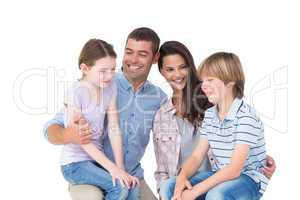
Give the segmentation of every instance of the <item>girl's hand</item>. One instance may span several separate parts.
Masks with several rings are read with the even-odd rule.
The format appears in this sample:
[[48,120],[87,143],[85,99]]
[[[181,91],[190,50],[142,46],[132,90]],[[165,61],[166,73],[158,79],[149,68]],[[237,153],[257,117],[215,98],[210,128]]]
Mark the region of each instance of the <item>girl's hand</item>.
[[114,186],[116,185],[116,180],[120,180],[119,181],[122,187],[126,187],[125,186],[129,189],[130,189],[131,181],[131,176],[123,170],[115,166],[112,170],[109,171],[109,173],[110,173],[112,177],[112,181]]
[[131,184],[131,188],[133,188],[137,186],[140,186],[140,183],[138,178],[134,176],[132,176],[130,175]]
[[186,177],[182,176],[178,176],[176,182],[174,193],[172,199],[173,200],[182,200],[182,195],[183,191],[187,188],[189,190],[193,189],[192,188],[192,186]]

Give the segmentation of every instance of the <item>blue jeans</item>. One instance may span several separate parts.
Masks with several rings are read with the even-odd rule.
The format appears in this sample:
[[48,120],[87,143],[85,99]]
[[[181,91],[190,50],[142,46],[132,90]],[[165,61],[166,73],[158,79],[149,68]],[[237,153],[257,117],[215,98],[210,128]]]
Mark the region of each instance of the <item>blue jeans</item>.
[[[261,198],[261,194],[259,192],[260,186],[253,180],[248,176],[242,174],[239,178],[221,183],[216,186],[212,188],[206,193],[198,197],[197,196],[197,200],[258,200]],[[161,183],[160,188],[160,195],[162,200],[170,200],[172,197],[175,189],[176,177],[171,177]],[[214,174],[214,172],[210,172],[200,171],[191,178],[189,180],[192,186],[193,186],[203,181],[208,178]]]
[[97,163],[92,161],[82,161],[68,164],[61,167],[64,178],[71,184],[85,184],[94,185],[98,187],[104,191],[106,200],[134,200],[139,199],[139,188],[137,187],[130,189],[126,187],[122,187],[118,180],[115,184],[117,185],[113,186],[112,178],[110,174]]

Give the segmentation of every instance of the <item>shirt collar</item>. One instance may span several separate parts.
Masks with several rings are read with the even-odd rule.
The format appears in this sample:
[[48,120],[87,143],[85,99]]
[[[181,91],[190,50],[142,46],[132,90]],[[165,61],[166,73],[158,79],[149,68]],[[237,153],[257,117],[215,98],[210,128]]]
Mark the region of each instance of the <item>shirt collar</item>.
[[166,113],[167,112],[171,112],[173,114],[177,113],[176,112],[175,106],[173,105],[172,98],[170,98],[163,106],[163,107]]
[[[132,89],[132,84],[128,81],[123,72],[122,72],[118,74],[120,83],[122,87],[126,90]],[[142,92],[146,90],[150,85],[150,83],[147,79],[138,91],[142,91]]]
[[[232,104],[231,105],[229,110],[225,118],[223,119],[226,120],[234,120],[239,110],[243,103],[243,100],[238,98],[235,98]],[[219,119],[218,114],[217,106],[216,105],[213,107],[213,111],[214,119]]]

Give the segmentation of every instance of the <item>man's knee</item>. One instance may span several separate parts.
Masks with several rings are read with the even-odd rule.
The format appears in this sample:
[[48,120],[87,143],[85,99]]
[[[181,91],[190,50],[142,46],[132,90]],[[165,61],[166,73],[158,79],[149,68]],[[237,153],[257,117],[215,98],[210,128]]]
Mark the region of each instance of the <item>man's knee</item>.
[[70,185],[69,188],[70,193],[72,200],[102,200],[105,198],[103,198],[104,196],[102,192],[98,187],[91,185]]
[[205,200],[234,200],[234,199],[230,193],[230,192],[218,189],[216,189],[214,188],[207,192]]

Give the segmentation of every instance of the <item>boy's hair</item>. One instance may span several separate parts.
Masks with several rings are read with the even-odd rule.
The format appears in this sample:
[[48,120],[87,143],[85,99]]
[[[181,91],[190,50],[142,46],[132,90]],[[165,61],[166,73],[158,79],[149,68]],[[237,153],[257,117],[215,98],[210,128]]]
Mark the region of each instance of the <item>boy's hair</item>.
[[200,78],[204,75],[210,76],[214,76],[218,78],[224,82],[226,84],[230,82],[234,82],[233,91],[234,98],[235,97],[242,98],[244,95],[244,90],[245,78],[241,63],[237,55],[236,55],[232,53],[223,52],[219,52],[210,56],[203,61],[199,67],[198,72],[198,74]]
[[147,27],[140,27],[135,29],[129,34],[127,38],[126,43],[128,42],[128,39],[133,39],[137,41],[147,41],[152,43],[152,48],[153,54],[156,54],[158,51],[160,43],[160,39],[156,32],[153,30]]
[[102,40],[98,39],[91,39],[87,42],[86,42],[80,53],[79,60],[78,65],[79,63],[79,68],[82,63],[86,64],[88,66],[93,66],[95,63],[95,61],[101,58],[108,56],[115,58],[117,57],[112,45]]

